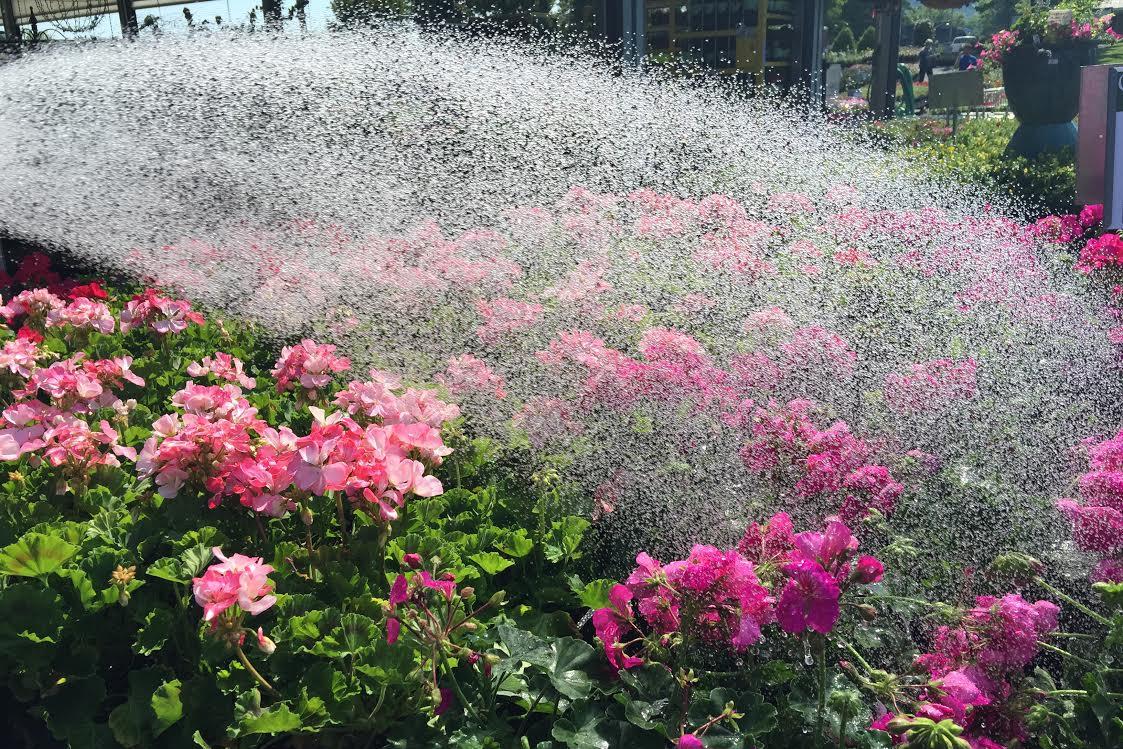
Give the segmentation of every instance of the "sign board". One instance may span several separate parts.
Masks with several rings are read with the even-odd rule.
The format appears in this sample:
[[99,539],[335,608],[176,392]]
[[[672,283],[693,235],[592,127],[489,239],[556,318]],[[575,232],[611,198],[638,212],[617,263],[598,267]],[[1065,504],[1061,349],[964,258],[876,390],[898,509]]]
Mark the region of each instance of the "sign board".
[[974,70],[933,73],[930,78],[928,98],[928,109],[933,110],[951,110],[982,106],[984,99],[983,75],[979,69]]
[[1104,203],[1107,113],[1108,102],[1107,98],[1109,65],[1084,66],[1081,70],[1081,87],[1076,156],[1077,170],[1077,202],[1084,205]]
[[833,64],[828,67],[825,77],[825,85],[826,107],[831,108],[838,99],[841,87],[842,73],[841,65],[837,64]]
[[1112,66],[1108,76],[1107,99],[1107,122],[1104,203],[1104,228],[1115,230],[1123,228],[1123,66]]

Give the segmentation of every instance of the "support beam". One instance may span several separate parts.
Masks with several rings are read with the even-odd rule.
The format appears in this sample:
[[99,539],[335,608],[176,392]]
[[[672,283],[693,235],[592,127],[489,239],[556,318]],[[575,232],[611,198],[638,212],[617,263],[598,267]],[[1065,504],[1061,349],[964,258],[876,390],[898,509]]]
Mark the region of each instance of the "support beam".
[[3,22],[4,28],[4,37],[7,42],[17,43],[20,39],[20,27],[18,23],[14,4],[14,0],[0,0],[0,18]]
[[797,6],[795,24],[799,32],[799,43],[794,51],[793,64],[798,72],[798,77],[795,82],[807,92],[809,106],[814,112],[823,108],[823,100],[824,0],[802,0]]
[[138,24],[136,11],[132,0],[117,0],[118,13],[123,37],[135,36],[138,31]]
[[646,15],[645,0],[622,0],[623,5],[622,44],[622,50],[624,61],[632,65],[638,65],[646,54]]
[[875,11],[877,40],[874,52],[870,93],[870,111],[875,119],[888,119],[894,116],[897,68],[899,57],[901,20],[902,15],[901,0],[875,0]]

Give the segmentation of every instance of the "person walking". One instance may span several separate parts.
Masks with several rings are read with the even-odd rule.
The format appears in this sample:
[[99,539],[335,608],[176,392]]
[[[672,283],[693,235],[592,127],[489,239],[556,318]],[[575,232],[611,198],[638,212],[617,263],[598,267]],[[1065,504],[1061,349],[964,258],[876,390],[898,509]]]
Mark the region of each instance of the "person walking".
[[928,38],[919,52],[918,57],[919,75],[918,73],[917,82],[923,82],[927,76],[930,77],[934,67],[933,62],[933,49],[934,41]]

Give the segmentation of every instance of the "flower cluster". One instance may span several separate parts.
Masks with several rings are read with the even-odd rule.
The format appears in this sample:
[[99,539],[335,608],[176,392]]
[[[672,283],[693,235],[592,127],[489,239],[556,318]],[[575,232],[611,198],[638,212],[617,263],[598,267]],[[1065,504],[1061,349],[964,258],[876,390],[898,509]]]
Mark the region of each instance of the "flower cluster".
[[839,421],[821,430],[810,417],[814,404],[805,400],[795,400],[783,406],[771,400],[767,408],[758,406],[753,413],[750,439],[740,450],[741,460],[750,473],[771,477],[776,486],[788,488],[795,498],[834,498],[838,503],[845,522],[858,522],[874,510],[884,515],[890,515],[905,487],[894,479],[887,467],[871,462],[876,453],[871,445],[852,434],[846,422]]
[[478,628],[477,618],[487,610],[502,604],[505,595],[501,590],[481,605],[477,605],[474,589],[468,586],[458,588],[455,577],[447,571],[436,576],[422,568],[423,561],[418,554],[407,554],[403,560],[406,566],[417,571],[408,576],[399,573],[390,589],[389,599],[385,605],[386,641],[393,646],[404,636],[420,649],[426,662],[430,664],[432,708],[435,715],[442,715],[453,703],[453,690],[441,686],[438,672],[444,670],[444,661],[450,657],[458,661],[464,660],[486,677],[490,677],[493,664],[499,661],[496,656],[479,653],[461,644],[461,639]]
[[958,626],[940,626],[935,633],[932,651],[919,656],[915,663],[928,674],[929,680],[909,714],[900,716],[885,714],[873,727],[885,730],[896,717],[907,727],[919,719],[939,722],[949,720],[962,729],[962,738],[975,749],[999,749],[1012,741],[1023,742],[1029,738],[1013,704],[1024,671],[1038,653],[1038,642],[1056,629],[1059,609],[1049,601],[1026,602],[1020,595],[1008,594],[1000,598],[979,596],[974,607],[965,612]]
[[190,324],[201,325],[205,322],[201,314],[192,310],[191,304],[185,300],[177,300],[162,296],[158,291],[150,288],[133,297],[126,305],[120,316],[120,329],[122,333],[146,328],[160,336],[183,332]]
[[278,392],[301,388],[306,396],[311,400],[315,400],[319,392],[331,382],[333,374],[350,370],[350,360],[335,354],[336,346],[329,344],[320,344],[308,339],[295,346],[285,346],[271,374],[275,379]]
[[858,542],[842,522],[830,518],[823,532],[794,533],[789,516],[780,512],[762,526],[753,522],[736,548],[724,551],[708,545],[694,545],[688,558],[663,565],[645,553],[637,555],[637,567],[623,584],[615,585],[610,592],[610,606],[594,611],[593,623],[611,666],[618,671],[640,665],[651,655],[687,643],[743,651],[761,640],[763,627],[776,622],[784,632],[830,634],[840,617],[842,595],[855,584],[864,585],[880,581],[884,566],[874,557],[856,555]]
[[899,413],[912,413],[938,411],[953,402],[972,399],[977,394],[977,365],[974,359],[954,360],[945,358],[910,365],[906,373],[892,373],[886,377],[884,394],[889,407]]
[[[202,386],[190,383],[171,399],[185,413],[166,415],[153,424],[154,435],[145,443],[136,463],[140,476],[154,479],[162,496],[173,498],[189,483],[209,493],[212,508],[230,496],[255,512],[278,517],[294,509],[301,498],[342,491],[357,507],[384,521],[394,520],[407,495],[433,496],[442,492],[440,481],[428,474],[426,464],[437,465],[452,451],[444,445],[438,429],[451,410],[423,390],[394,394],[384,381],[351,384],[337,396],[337,403],[354,413],[354,418],[342,412],[329,413],[313,406],[314,423],[308,436],[298,436],[286,427],[274,429],[262,421],[236,385]],[[316,350],[317,345],[308,340],[302,350]],[[284,369],[284,356],[277,369]]]
[[238,651],[247,669],[269,690],[273,691],[272,687],[249,663],[240,649],[247,635],[255,636],[257,648],[266,655],[272,654],[277,647],[260,626],[254,631],[242,626],[246,615],[259,615],[273,606],[277,600],[273,585],[267,576],[275,570],[259,557],[250,557],[240,554],[225,556],[220,547],[214,547],[211,552],[221,562],[209,566],[201,577],[192,578],[192,590],[196,603],[204,609],[204,621],[210,625],[209,632],[215,637]]
[[196,378],[208,376],[224,381],[237,384],[249,390],[256,388],[256,380],[245,373],[243,362],[227,353],[217,352],[212,356],[203,357],[201,361],[189,364],[186,371],[189,376]]
[[1097,443],[1093,441],[1087,444],[1089,470],[1078,478],[1079,499],[1062,499],[1057,502],[1058,508],[1073,524],[1073,540],[1078,549],[1098,555],[1099,561],[1092,573],[1092,581],[1123,582],[1123,430],[1113,437]]

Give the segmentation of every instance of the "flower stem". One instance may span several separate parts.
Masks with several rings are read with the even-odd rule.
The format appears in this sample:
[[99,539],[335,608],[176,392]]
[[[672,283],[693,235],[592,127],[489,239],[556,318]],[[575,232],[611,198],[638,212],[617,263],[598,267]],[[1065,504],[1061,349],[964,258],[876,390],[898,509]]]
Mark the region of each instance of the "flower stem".
[[[1050,691],[1043,691],[1042,694],[1049,696],[1061,697],[1066,696],[1087,696],[1090,694],[1085,690],[1052,690]],[[1111,692],[1101,692],[1106,696],[1116,698],[1123,697],[1123,693]]]
[[340,529],[342,546],[345,548],[349,545],[349,537],[346,525],[345,511],[342,496],[339,492],[333,492],[336,505]]
[[838,640],[843,646],[858,662],[868,673],[873,670],[869,663],[864,658],[858,650],[850,643],[844,640]]
[[277,694],[276,690],[256,669],[249,660],[240,646],[235,646],[237,655],[244,668],[268,691],[273,694]]
[[1044,649],[1056,653],[1062,657],[1069,658],[1075,661],[1091,667],[1098,670],[1101,669],[1101,665],[1089,660],[1071,653],[1065,650],[1041,641],[1039,641],[1035,644]]
[[458,680],[455,675],[452,668],[445,663],[442,656],[442,667],[449,679],[454,692],[468,714],[477,722],[482,722],[479,715],[471,704],[467,699]]
[[1058,598],[1079,610],[1101,624],[1107,626],[1111,626],[1111,621],[1102,615],[1064,593],[1047,582],[1039,576],[1033,579],[1038,585]]
[[826,744],[825,729],[826,687],[827,677],[825,638],[821,637],[818,641],[818,658],[819,662],[818,666],[819,688],[817,718],[817,733],[820,745]]

